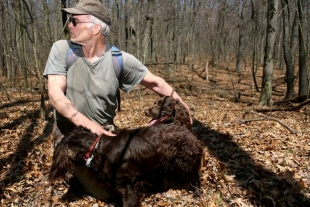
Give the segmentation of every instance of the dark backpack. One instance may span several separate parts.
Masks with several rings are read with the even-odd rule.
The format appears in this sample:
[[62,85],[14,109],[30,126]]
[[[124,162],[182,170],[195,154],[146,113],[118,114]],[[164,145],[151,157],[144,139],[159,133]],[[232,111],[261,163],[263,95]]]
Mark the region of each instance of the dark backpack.
[[[115,71],[116,76],[119,82],[120,78],[121,79],[123,71],[123,60],[121,50],[120,50],[114,46],[112,46],[111,49],[113,66]],[[69,42],[69,50],[67,54],[66,64],[68,69],[71,67],[81,53],[82,52],[79,45],[71,43],[71,45]],[[117,108],[119,112],[120,110],[121,103],[120,94],[120,90],[118,90],[117,95]]]

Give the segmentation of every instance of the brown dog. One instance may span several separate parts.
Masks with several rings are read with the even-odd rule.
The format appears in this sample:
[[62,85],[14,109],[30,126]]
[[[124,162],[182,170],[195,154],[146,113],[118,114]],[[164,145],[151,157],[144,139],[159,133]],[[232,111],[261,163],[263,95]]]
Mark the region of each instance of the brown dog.
[[50,178],[52,181],[58,178],[64,178],[67,172],[72,173],[76,165],[86,164],[84,158],[94,144],[98,139],[98,147],[92,150],[93,160],[91,161],[90,168],[98,178],[122,196],[123,207],[132,207],[139,206],[141,194],[162,188],[164,180],[173,180],[178,183],[189,184],[196,186],[193,190],[199,189],[200,183],[200,175],[199,171],[203,152],[202,145],[198,139],[189,130],[184,127],[177,125],[158,124],[148,127],[143,127],[135,129],[121,129],[116,137],[111,137],[104,135],[98,138],[96,135],[81,127],[76,128],[70,133],[66,135],[56,147],[54,153],[52,167],[50,173]]
[[161,97],[159,100],[154,103],[154,106],[146,110],[145,111],[145,115],[149,117],[153,118],[148,125],[149,126],[160,123],[172,124],[173,123],[177,125],[183,126],[190,130],[191,130],[191,126],[190,117],[188,110],[185,107],[179,100],[171,98],[172,97],[164,96],[166,97]]

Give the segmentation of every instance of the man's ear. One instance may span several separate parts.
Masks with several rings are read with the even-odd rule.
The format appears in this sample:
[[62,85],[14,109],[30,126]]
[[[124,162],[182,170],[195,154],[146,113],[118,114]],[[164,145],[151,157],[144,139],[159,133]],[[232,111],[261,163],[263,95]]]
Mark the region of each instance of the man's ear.
[[98,24],[94,24],[93,29],[93,34],[96,35],[100,34],[101,26]]

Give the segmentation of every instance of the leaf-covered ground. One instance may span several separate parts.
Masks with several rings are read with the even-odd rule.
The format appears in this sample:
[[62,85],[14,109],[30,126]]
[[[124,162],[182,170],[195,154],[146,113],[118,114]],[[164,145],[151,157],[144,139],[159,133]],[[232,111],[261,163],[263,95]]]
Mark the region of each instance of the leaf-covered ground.
[[[184,190],[172,190],[143,197],[142,206],[257,206],[310,206],[310,167],[309,163],[310,153],[310,105],[304,105],[300,110],[290,111],[257,112],[260,92],[255,92],[249,70],[240,75],[230,70],[210,68],[208,81],[199,76],[203,70],[191,71],[186,68],[176,73],[164,73],[159,69],[150,69],[154,72],[165,78],[177,91],[189,105],[194,119],[194,132],[205,143],[204,160],[201,170],[202,182],[201,194],[200,198],[193,197],[193,192],[188,192]],[[0,101],[0,206],[113,206],[97,200],[81,191],[69,189],[60,181],[53,185],[47,180],[52,158],[52,141],[50,135],[53,121],[52,110],[46,101],[48,114],[46,120],[40,120],[40,97],[39,92],[36,88],[38,84],[34,78],[31,82],[31,89],[25,90],[20,86],[21,79],[8,80],[1,78]],[[143,89],[140,94],[137,88],[129,94],[122,94],[122,111],[116,116],[116,124],[120,127],[127,127],[131,128],[146,125],[149,120],[143,113],[144,109],[149,108],[158,97],[153,92]],[[275,70],[273,97],[274,103],[283,99],[285,94],[284,71]],[[292,107],[299,104],[287,102],[284,107]],[[236,95],[239,91],[242,97],[236,102]],[[261,84],[261,75],[258,75],[258,83]],[[280,107],[278,104],[272,107]]]

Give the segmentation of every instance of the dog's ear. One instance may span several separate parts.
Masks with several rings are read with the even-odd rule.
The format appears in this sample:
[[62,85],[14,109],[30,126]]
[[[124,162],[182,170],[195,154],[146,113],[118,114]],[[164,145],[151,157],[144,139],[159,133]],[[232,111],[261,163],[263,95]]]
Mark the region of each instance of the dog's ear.
[[190,130],[191,130],[190,115],[188,111],[184,105],[177,99],[176,98],[174,102],[174,106],[175,114],[174,123],[178,125],[184,126]]
[[74,165],[73,161],[75,157],[76,153],[71,149],[65,146],[59,145],[58,144],[54,152],[52,165],[49,177],[50,180],[53,181],[60,178],[63,179],[64,179],[67,172],[72,173],[74,169]]

